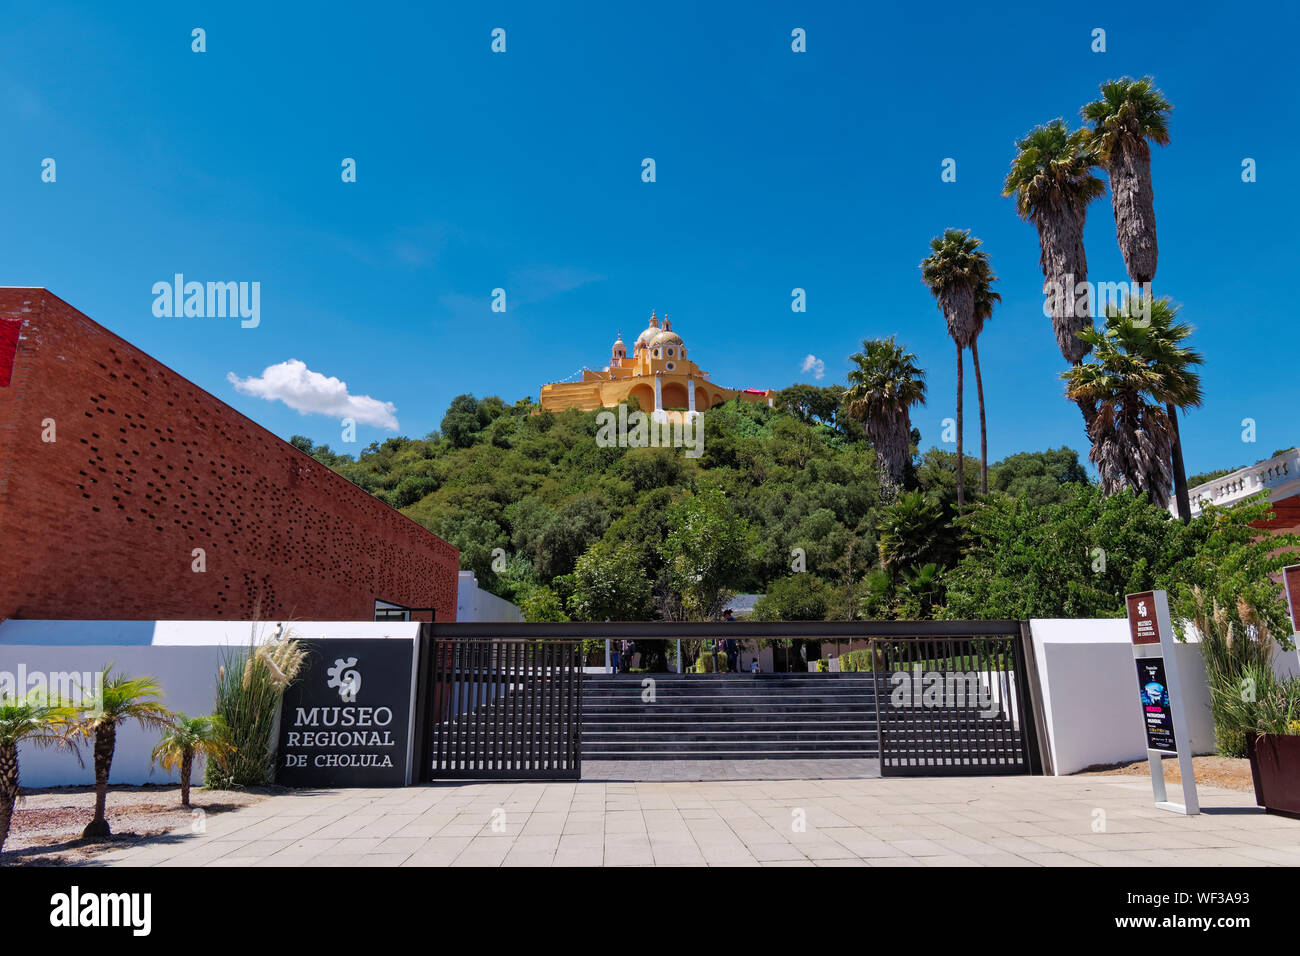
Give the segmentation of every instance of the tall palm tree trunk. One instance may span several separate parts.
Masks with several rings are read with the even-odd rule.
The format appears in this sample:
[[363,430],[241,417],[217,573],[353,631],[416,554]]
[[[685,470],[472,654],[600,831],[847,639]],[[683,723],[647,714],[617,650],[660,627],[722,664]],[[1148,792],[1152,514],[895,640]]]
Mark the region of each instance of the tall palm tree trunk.
[[95,731],[94,752],[95,782],[96,795],[94,816],[83,832],[83,838],[110,836],[112,834],[106,818],[106,801],[109,776],[115,748],[115,726],[105,723]]
[[180,769],[181,783],[181,800],[182,806],[190,807],[190,795],[191,779],[193,763],[193,755],[188,753],[182,757]]
[[1172,455],[1171,453],[1175,495],[1179,519],[1185,524],[1190,523],[1191,518],[1189,492],[1182,451],[1176,405],[1167,402],[1166,409],[1170,420],[1172,435]]
[[964,376],[962,346],[957,344],[957,394],[956,417],[957,471],[957,503],[959,508],[963,507],[965,502],[964,487],[964,457],[963,434],[963,388]]
[[18,793],[19,781],[18,744],[2,744],[0,748],[0,850],[2,850],[10,828],[13,810]]
[[1144,284],[1152,281],[1157,270],[1158,250],[1150,160],[1150,149],[1145,139],[1131,142],[1117,151],[1108,169],[1110,179],[1117,240],[1131,278]]
[[980,366],[978,357],[977,336],[972,338],[971,344],[972,354],[977,390],[980,432],[980,460],[981,464],[980,481],[980,493],[986,496],[988,492],[987,473],[987,448],[985,407]]

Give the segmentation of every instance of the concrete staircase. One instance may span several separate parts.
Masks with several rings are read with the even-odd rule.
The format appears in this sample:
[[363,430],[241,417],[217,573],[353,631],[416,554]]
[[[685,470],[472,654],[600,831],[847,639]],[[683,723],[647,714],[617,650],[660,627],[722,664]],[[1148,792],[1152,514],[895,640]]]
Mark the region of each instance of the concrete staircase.
[[[582,755],[584,760],[869,758],[878,756],[874,686],[871,674],[794,673],[790,674],[612,675],[584,675],[582,693]],[[650,695],[642,680],[653,677],[654,701],[642,700]]]

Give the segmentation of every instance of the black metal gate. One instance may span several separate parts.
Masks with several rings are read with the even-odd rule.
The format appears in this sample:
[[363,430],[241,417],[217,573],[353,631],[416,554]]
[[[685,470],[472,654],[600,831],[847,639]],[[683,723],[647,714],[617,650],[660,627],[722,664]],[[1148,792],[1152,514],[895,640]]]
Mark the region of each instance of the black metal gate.
[[436,624],[433,637],[424,644],[423,687],[427,710],[419,749],[424,780],[455,778],[503,778],[580,779],[581,728],[581,641],[542,637],[531,639],[438,637]]
[[995,622],[1006,630],[999,634],[882,637],[871,642],[877,679],[875,696],[882,776],[1043,773],[1026,650],[1029,633],[1016,622]]
[[422,625],[415,748],[421,781],[450,778],[579,779],[582,769],[582,640],[710,640],[722,636],[778,642],[799,639],[871,649],[865,668],[860,653],[854,666],[874,672],[875,727],[881,775],[1050,774],[1050,757],[1043,731],[1043,708],[1028,625],[1020,621],[910,622],[737,622],[728,623],[630,622],[539,624],[437,623]]

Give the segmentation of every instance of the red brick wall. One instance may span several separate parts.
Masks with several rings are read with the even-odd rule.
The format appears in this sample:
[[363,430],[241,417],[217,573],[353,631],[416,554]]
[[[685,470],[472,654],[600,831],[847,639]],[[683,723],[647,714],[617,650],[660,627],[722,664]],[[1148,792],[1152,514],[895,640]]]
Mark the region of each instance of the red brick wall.
[[[458,561],[456,549],[100,326],[44,289],[0,289],[0,345],[17,335],[16,354],[0,348],[0,364],[13,369],[0,390],[0,618],[370,620],[376,598],[410,607],[436,607],[439,621],[455,619]],[[192,571],[194,548],[205,549],[206,572]],[[55,442],[41,440],[46,419],[54,420]]]

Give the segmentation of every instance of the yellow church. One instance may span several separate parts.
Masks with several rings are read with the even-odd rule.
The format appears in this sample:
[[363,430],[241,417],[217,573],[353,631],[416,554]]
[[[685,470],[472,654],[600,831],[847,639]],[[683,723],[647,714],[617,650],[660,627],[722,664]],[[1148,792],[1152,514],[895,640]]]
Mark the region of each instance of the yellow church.
[[557,411],[572,407],[587,411],[615,407],[634,396],[642,409],[662,419],[670,411],[700,412],[734,398],[771,405],[776,397],[775,390],[729,389],[711,383],[696,363],[688,359],[686,346],[665,315],[662,328],[653,311],[648,326],[635,340],[630,358],[620,332],[612,348],[610,364],[600,371],[583,369],[580,381],[547,384],[541,388],[540,403],[543,409]]

